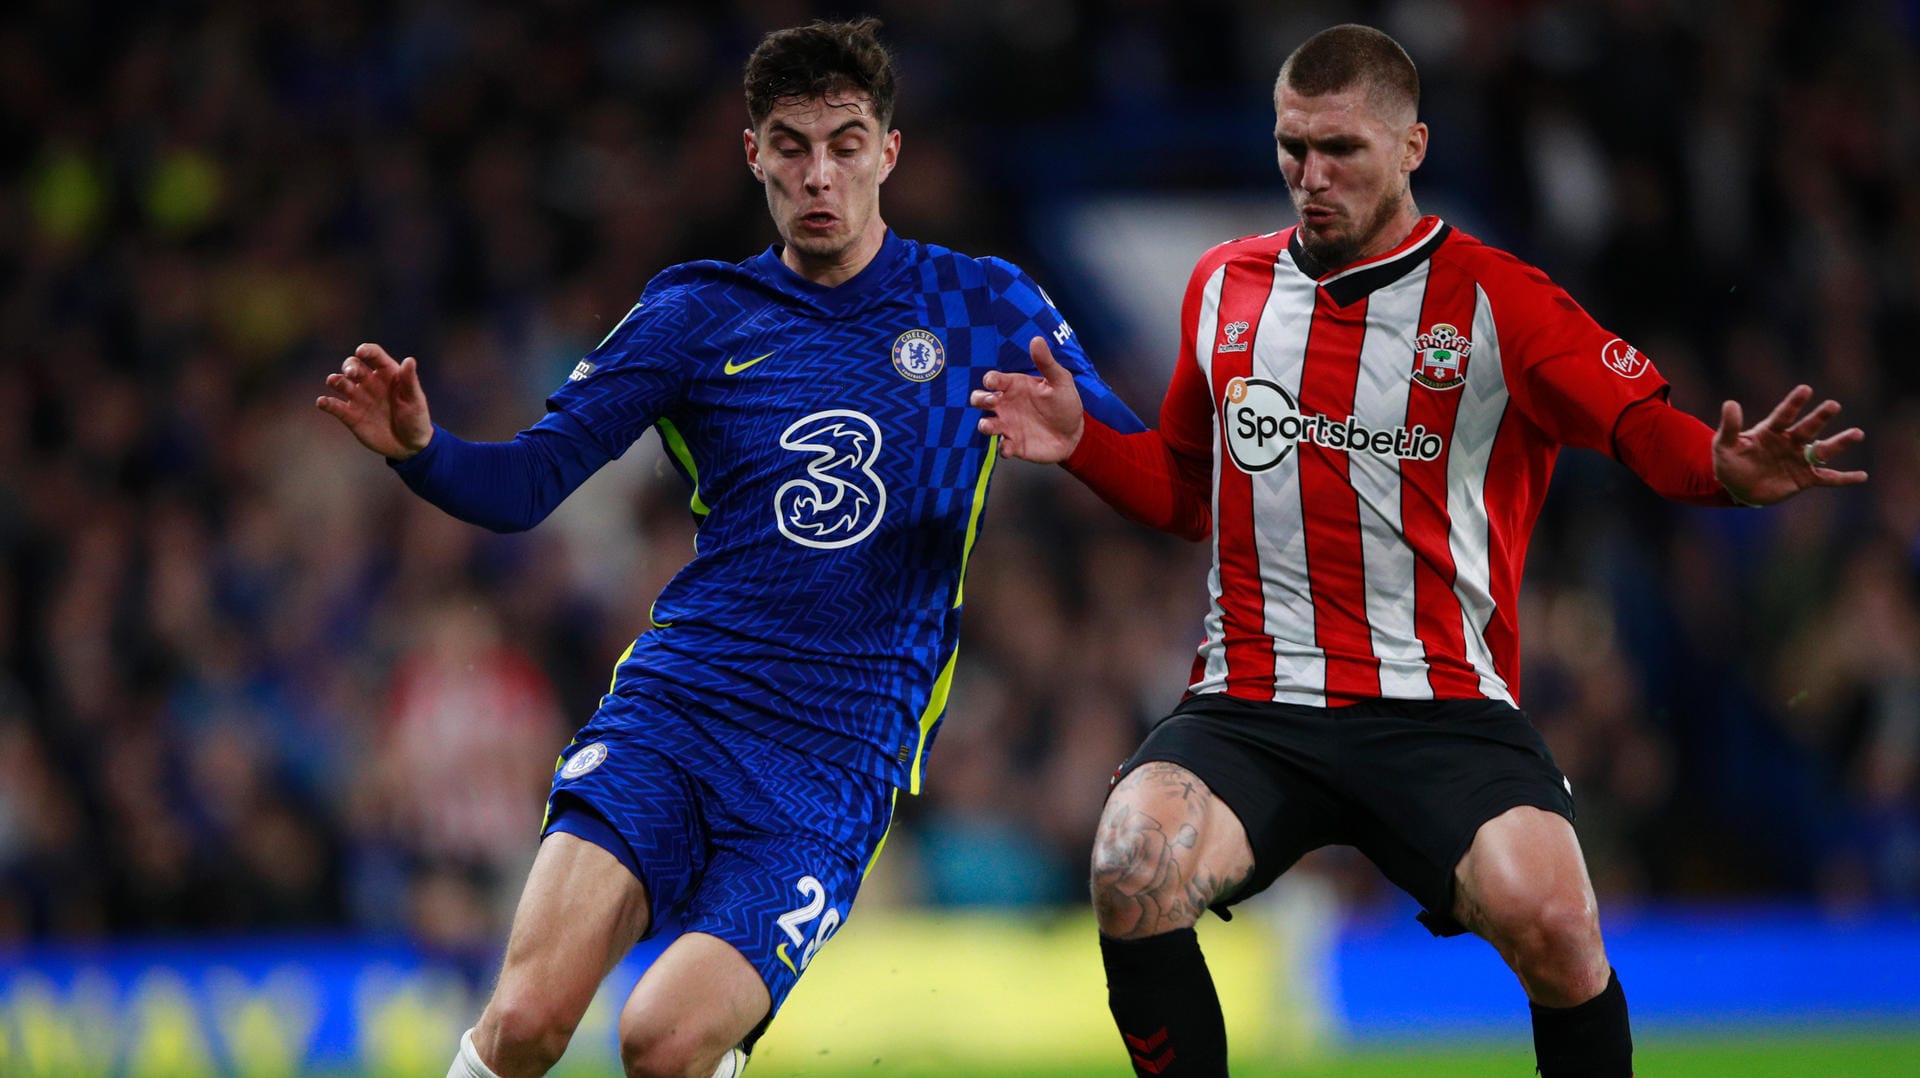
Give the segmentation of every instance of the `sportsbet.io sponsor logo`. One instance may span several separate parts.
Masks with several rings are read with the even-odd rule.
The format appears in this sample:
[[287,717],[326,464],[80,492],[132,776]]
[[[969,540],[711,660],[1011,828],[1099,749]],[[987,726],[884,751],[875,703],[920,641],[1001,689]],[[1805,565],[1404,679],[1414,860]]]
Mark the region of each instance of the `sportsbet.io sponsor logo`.
[[1235,378],[1228,383],[1223,409],[1227,446],[1236,466],[1249,473],[1267,470],[1282,462],[1298,443],[1311,443],[1335,450],[1367,453],[1385,459],[1438,460],[1444,445],[1442,437],[1421,425],[1375,430],[1350,417],[1343,421],[1330,420],[1325,415],[1301,413],[1294,399],[1279,385],[1265,379]]

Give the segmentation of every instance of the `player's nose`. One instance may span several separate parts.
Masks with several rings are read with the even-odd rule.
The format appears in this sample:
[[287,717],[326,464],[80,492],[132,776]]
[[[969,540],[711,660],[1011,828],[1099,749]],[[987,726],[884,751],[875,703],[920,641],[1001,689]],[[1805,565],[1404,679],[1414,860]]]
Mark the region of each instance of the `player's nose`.
[[1311,191],[1323,190],[1329,185],[1327,163],[1324,155],[1311,150],[1302,158],[1301,187]]

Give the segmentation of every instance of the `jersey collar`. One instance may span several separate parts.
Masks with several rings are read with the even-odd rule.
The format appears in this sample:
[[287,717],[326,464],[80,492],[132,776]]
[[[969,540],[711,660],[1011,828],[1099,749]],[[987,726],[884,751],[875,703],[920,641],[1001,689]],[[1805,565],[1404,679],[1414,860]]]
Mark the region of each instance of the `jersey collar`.
[[851,278],[834,286],[825,286],[809,280],[796,273],[781,260],[782,246],[776,243],[747,263],[748,267],[783,293],[806,300],[828,312],[839,313],[858,307],[877,285],[887,280],[901,261],[907,245],[892,229],[887,228],[881,246],[869,263]]
[[1295,265],[1302,273],[1313,278],[1337,305],[1346,306],[1400,279],[1428,259],[1450,234],[1451,228],[1436,216],[1429,215],[1421,218],[1405,240],[1388,252],[1353,263],[1330,272],[1307,252],[1300,238],[1298,226],[1290,231],[1286,245]]

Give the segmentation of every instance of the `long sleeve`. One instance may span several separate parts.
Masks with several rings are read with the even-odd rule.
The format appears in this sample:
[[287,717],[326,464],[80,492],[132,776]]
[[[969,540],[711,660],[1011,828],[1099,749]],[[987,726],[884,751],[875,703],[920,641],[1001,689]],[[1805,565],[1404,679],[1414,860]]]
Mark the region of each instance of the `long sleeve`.
[[1178,454],[1157,429],[1123,434],[1089,414],[1081,441],[1063,466],[1119,512],[1138,523],[1194,541],[1205,539],[1212,531],[1209,493],[1210,461]]
[[424,451],[391,466],[415,493],[458,519],[499,532],[523,531],[539,523],[582,482],[612,458],[576,422],[563,412],[552,412],[507,443],[467,442],[438,427]]
[[1713,431],[1705,423],[1659,399],[1647,399],[1629,407],[1621,416],[1613,434],[1614,456],[1664,498],[1695,505],[1725,507],[1736,505],[1715,474],[1712,449]]
[[1117,510],[1138,523],[1197,542],[1211,533],[1212,435],[1212,403],[1202,374],[1196,364],[1183,361],[1176,364],[1161,411],[1159,429],[1123,434],[1090,412],[1079,444],[1063,466]]

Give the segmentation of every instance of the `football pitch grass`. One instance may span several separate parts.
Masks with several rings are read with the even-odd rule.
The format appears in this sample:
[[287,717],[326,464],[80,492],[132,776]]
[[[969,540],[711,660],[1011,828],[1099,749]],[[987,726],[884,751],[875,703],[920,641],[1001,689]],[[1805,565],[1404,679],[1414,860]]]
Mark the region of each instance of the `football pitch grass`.
[[[1788,1036],[1768,1034],[1640,1037],[1636,1047],[1636,1078],[1912,1078],[1920,1073],[1920,1030],[1907,1031],[1825,1032]],[[1358,1049],[1310,1062],[1283,1063],[1235,1060],[1235,1078],[1526,1078],[1533,1074],[1530,1044],[1504,1045],[1435,1045]],[[1116,1045],[1111,1064],[1064,1067],[971,1064],[962,1061],[906,1067],[891,1066],[885,1057],[855,1060],[820,1057],[789,1069],[748,1067],[750,1078],[849,1078],[884,1075],[901,1078],[1112,1078],[1129,1073]]]
[[[1085,942],[1093,928],[1080,916],[1014,926],[985,917],[891,922],[880,916],[838,938],[767,1036],[747,1073],[754,1078],[896,1075],[924,1078],[1089,1078],[1130,1074],[1105,1006],[1103,975]],[[1283,918],[1251,916],[1201,927],[1226,1014],[1235,1075],[1281,1078],[1528,1078],[1534,1066],[1523,995],[1512,985],[1510,1021],[1499,1030],[1456,1024],[1439,1005],[1426,1017],[1409,1013],[1395,1034],[1354,1035],[1335,1010],[1323,978],[1296,962],[1304,951]],[[1636,1078],[1915,1078],[1920,1075],[1920,1025],[1890,1014],[1878,1020],[1828,1009],[1823,1015],[1750,1016],[1721,1023],[1696,1014],[1680,1024],[1651,1021],[1636,1036]]]

